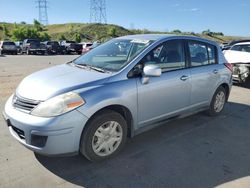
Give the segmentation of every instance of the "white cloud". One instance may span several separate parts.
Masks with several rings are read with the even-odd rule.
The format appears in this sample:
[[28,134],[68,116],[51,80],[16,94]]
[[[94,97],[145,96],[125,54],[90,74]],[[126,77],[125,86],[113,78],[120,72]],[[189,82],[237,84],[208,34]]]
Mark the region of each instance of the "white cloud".
[[198,8],[190,8],[188,9],[180,9],[177,11],[182,12],[196,12],[201,10]]

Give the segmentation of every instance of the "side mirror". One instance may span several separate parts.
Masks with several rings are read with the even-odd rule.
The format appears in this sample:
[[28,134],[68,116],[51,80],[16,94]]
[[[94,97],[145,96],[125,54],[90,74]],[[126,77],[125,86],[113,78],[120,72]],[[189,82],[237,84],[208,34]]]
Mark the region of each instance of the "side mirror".
[[155,65],[146,65],[143,69],[142,85],[143,84],[147,84],[149,81],[149,77],[157,77],[161,76],[161,74],[162,72],[160,67]]

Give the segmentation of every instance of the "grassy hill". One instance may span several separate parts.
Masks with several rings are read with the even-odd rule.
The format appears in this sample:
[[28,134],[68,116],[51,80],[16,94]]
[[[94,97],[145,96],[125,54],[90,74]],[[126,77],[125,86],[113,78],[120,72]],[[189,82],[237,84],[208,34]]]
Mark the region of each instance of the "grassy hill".
[[[40,35],[45,33],[49,34],[50,38],[53,40],[58,40],[64,38],[71,40],[75,40],[77,36],[79,40],[84,41],[90,41],[97,40],[104,41],[110,38],[115,37],[132,34],[155,33],[174,34],[199,36],[216,41],[220,43],[227,41],[246,38],[244,37],[231,36],[227,36],[212,34],[202,34],[190,32],[181,32],[177,30],[174,32],[161,32],[157,31],[139,30],[129,30],[123,27],[117,25],[107,24],[98,24],[76,23],[67,23],[65,24],[54,24],[46,26],[43,26]],[[12,39],[12,33],[14,29],[21,28],[31,28],[35,27],[31,24],[2,23],[0,21],[0,40],[7,39],[7,38]],[[7,30],[7,32],[3,30]]]

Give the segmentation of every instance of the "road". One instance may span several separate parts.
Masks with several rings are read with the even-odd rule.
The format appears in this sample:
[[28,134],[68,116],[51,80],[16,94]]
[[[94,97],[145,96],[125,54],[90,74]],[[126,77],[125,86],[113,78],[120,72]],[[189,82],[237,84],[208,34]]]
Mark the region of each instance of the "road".
[[[218,187],[222,188],[241,187],[250,187],[250,181],[250,85],[234,85],[229,100],[222,115],[215,117],[208,117],[203,112],[183,119],[173,121],[137,136],[133,139],[129,139],[123,151],[114,158],[110,160],[95,164],[91,163],[81,156],[63,157],[46,157],[35,154],[24,147],[12,138],[8,130],[2,117],[0,119],[0,187],[34,187],[38,188],[53,187],[105,187],[109,188],[136,187],[172,187],[185,188],[190,187],[195,188]],[[18,84],[24,77],[33,72],[44,68],[67,62],[78,56],[23,56],[10,56],[0,57],[0,110],[2,111],[6,100],[14,91]]]

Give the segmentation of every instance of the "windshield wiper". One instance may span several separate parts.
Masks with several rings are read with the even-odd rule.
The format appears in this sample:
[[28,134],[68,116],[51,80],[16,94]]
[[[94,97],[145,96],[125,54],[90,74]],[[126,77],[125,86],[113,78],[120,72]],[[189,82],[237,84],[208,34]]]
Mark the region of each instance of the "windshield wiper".
[[94,66],[87,64],[75,64],[73,65],[80,68],[85,67],[89,69],[97,71],[103,73],[105,73],[110,72],[106,70],[99,67]]

